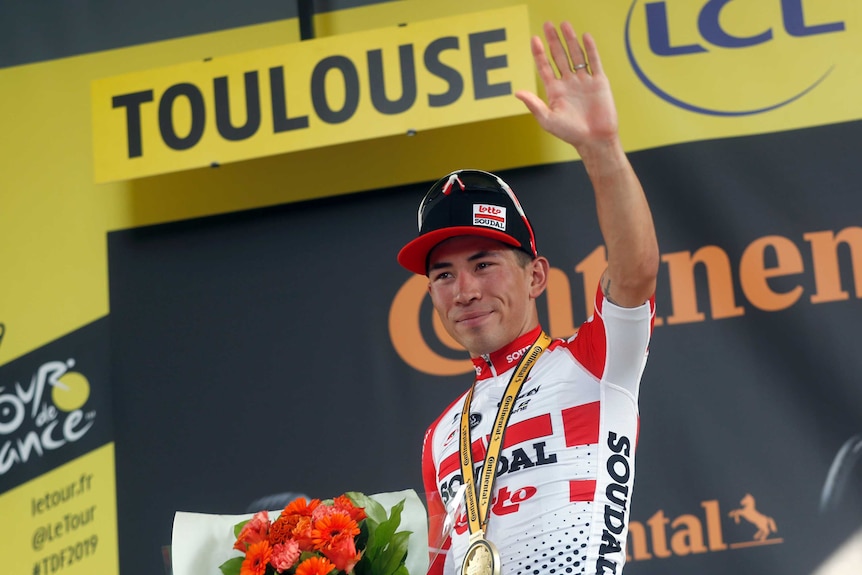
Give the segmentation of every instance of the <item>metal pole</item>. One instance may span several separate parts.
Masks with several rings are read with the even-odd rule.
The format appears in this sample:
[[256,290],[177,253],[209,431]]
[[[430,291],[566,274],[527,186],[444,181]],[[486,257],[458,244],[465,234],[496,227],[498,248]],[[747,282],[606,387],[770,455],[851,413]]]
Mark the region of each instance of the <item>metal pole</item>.
[[303,40],[313,39],[315,35],[314,32],[314,24],[313,20],[314,14],[314,4],[313,0],[297,0],[297,7],[300,31],[300,39]]

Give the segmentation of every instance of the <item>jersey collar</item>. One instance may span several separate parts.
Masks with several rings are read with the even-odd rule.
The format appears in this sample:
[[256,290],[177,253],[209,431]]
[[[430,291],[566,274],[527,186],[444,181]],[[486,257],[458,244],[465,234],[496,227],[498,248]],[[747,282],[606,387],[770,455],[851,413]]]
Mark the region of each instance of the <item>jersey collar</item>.
[[541,332],[541,325],[520,336],[504,347],[487,355],[472,358],[476,374],[476,381],[490,378],[505,372],[517,365],[523,354],[536,340]]

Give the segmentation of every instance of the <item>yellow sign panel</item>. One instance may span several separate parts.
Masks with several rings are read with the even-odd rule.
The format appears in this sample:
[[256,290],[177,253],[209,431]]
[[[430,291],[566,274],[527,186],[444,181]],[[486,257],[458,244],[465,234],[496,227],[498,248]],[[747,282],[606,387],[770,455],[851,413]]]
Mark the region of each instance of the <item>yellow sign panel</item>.
[[94,81],[92,87],[95,176],[97,182],[126,179],[265,156],[526,113],[525,107],[512,95],[519,89],[535,90],[535,76],[529,46],[528,8],[524,5],[303,42]]
[[114,445],[110,443],[18,487],[0,496],[0,506],[3,510],[0,535],[8,552],[3,555],[3,569],[5,573],[21,573],[45,575],[61,572],[65,575],[80,575],[117,573],[118,567],[114,465]]
[[673,107],[697,114],[727,118],[753,116],[779,109],[804,98],[812,91],[831,87],[834,83],[833,73],[849,66],[841,51],[850,39],[847,22],[853,11],[838,3],[820,4],[795,0],[733,4],[726,2],[691,2],[687,0],[666,0],[659,2],[636,0],[631,4],[626,17],[624,37],[627,61],[638,79],[654,95]]
[[858,92],[862,75],[862,54],[859,31],[862,18],[859,1],[821,2],[798,0],[737,2],[702,0],[629,0],[624,16],[620,13],[618,25],[619,52],[609,52],[607,69],[615,69],[615,87],[628,146],[641,148],[687,141],[769,132],[862,118],[862,105],[850,95]]

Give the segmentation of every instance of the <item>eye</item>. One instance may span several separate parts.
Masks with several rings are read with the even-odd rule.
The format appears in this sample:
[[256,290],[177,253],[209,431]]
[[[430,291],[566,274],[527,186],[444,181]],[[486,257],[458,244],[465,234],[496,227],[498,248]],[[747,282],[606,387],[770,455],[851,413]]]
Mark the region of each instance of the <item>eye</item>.
[[478,270],[482,270],[487,269],[493,265],[493,262],[487,261],[483,261],[478,263],[477,262],[476,269]]
[[437,281],[451,278],[452,276],[451,272],[447,271],[443,271],[432,275],[432,281]]

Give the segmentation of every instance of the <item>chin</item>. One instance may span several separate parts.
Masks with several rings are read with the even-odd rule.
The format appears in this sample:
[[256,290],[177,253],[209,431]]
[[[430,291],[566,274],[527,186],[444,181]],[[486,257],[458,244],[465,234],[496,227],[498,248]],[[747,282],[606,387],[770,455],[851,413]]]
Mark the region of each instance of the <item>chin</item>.
[[464,347],[470,352],[471,356],[477,357],[482,355],[491,353],[503,346],[501,346],[483,339],[476,339],[465,340]]
[[476,357],[496,351],[504,346],[509,341],[500,341],[506,339],[502,335],[498,326],[481,325],[466,329],[456,334],[449,334],[466,349],[470,352],[471,356]]

